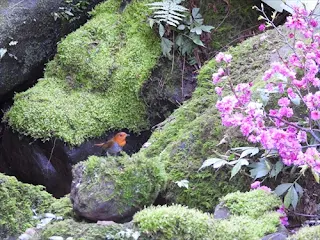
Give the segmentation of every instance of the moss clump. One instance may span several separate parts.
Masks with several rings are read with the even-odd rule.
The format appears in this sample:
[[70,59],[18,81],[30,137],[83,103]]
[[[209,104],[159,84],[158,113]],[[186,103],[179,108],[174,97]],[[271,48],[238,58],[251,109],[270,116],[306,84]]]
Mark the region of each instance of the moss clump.
[[241,216],[232,216],[229,220],[224,220],[216,221],[213,228],[211,239],[216,240],[235,240],[233,239],[242,240],[259,240],[264,236],[268,234],[276,232],[278,227],[280,223],[279,218],[279,214],[275,212],[269,212],[264,214],[264,216],[255,219],[245,215]]
[[48,212],[55,214],[57,216],[62,216],[64,219],[74,217],[73,207],[69,195],[67,195],[59,199],[57,199],[52,203],[48,209]]
[[241,240],[257,240],[270,233],[275,233],[280,223],[279,218],[279,214],[276,212],[264,212],[263,216],[257,218],[253,218],[247,215],[237,216],[231,216],[230,219],[224,220],[216,220],[209,214],[193,209],[179,205],[175,205],[171,206],[149,207],[134,215],[133,221],[138,230],[148,239],[182,239],[199,239],[222,240],[232,240],[236,239]]
[[[169,178],[168,188],[164,195],[168,202],[173,202],[198,208],[205,211],[212,211],[212,208],[218,203],[220,198],[230,192],[247,189],[248,183],[246,178],[239,175],[230,181],[230,173],[222,170],[214,171],[209,168],[203,171],[198,171],[204,160],[212,157],[216,157],[217,152],[224,154],[229,147],[241,146],[248,144],[243,138],[234,137],[229,146],[221,145],[217,147],[225,132],[225,128],[221,126],[221,120],[215,106],[217,99],[212,82],[211,77],[218,67],[214,59],[204,66],[199,73],[198,78],[198,86],[191,99],[178,109],[164,122],[158,127],[149,140],[150,146],[142,151],[148,157],[158,157],[161,161],[165,163]],[[275,31],[269,31],[269,37],[270,43],[260,41],[260,36],[249,39],[238,46],[230,48],[229,52],[233,57],[231,72],[234,83],[254,81],[260,81],[260,77],[269,66],[271,51],[282,44]],[[179,188],[175,182],[184,179],[189,180],[189,189]]]
[[175,239],[179,240],[188,239],[209,239],[210,234],[212,226],[213,220],[212,216],[195,209],[190,209],[186,207],[179,205],[175,205],[171,206],[161,206],[156,207],[152,206],[145,209],[141,211],[134,215],[133,221],[141,232],[146,235],[151,239],[164,239],[162,240],[171,239]]
[[281,200],[276,195],[266,192],[262,190],[253,190],[245,193],[239,192],[231,193],[222,198],[223,203],[230,211],[234,215],[246,215],[255,218],[259,217],[265,214],[265,212],[272,211],[279,207],[281,204]]
[[93,12],[93,18],[87,23],[76,31],[70,34],[59,44],[57,55],[47,66],[44,79],[40,80],[36,86],[24,92],[15,95],[13,107],[6,113],[4,120],[15,130],[26,135],[45,140],[52,137],[57,137],[73,145],[78,145],[88,138],[102,135],[106,130],[126,128],[137,132],[147,128],[149,124],[147,117],[145,104],[139,96],[143,82],[147,80],[161,53],[159,39],[144,21],[149,10],[146,4],[149,0],[141,1],[132,1],[121,14],[118,10],[122,1],[118,0],[110,0],[98,6]]
[[0,239],[4,239],[9,236],[14,236],[19,234],[25,231],[29,227],[33,226],[35,224],[36,220],[31,217],[34,216],[33,210],[38,214],[46,212],[49,207],[55,200],[50,194],[44,191],[42,186],[34,186],[29,184],[25,184],[18,181],[13,177],[6,176],[0,173]]
[[[81,183],[76,197],[80,204],[85,203],[87,209],[91,209],[93,212],[97,207],[97,203],[110,201],[114,206],[112,210],[120,213],[131,210],[140,209],[144,206],[152,204],[159,193],[165,185],[167,178],[163,165],[156,159],[148,159],[136,154],[130,157],[126,155],[121,157],[100,157],[92,156],[86,161],[75,166],[74,179],[81,179]],[[83,168],[82,176],[78,176],[78,169]]]
[[55,222],[46,226],[44,230],[41,231],[40,235],[34,240],[43,239],[48,239],[52,236],[60,236],[64,238],[71,237],[75,240],[105,240],[107,235],[115,235],[119,232],[125,228],[125,225],[115,224],[105,226],[92,223],[77,222],[71,219],[67,219],[67,220]]
[[290,240],[308,240],[306,239],[319,240],[320,238],[320,226],[315,226],[311,227],[304,227],[300,229],[297,233],[293,235],[288,238]]

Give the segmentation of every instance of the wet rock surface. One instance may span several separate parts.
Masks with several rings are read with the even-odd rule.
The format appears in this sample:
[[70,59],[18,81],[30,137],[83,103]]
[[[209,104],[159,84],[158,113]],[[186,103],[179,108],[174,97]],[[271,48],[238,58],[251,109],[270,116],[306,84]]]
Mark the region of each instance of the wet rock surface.
[[[44,64],[48,59],[52,58],[56,51],[56,43],[66,34],[74,30],[86,21],[88,17],[87,11],[103,0],[93,0],[84,5],[75,5],[81,3],[81,0],[73,1],[72,5],[67,6],[64,0],[27,0],[23,1],[13,0],[0,1],[0,14],[1,18],[0,25],[0,48],[3,55],[1,59],[0,74],[0,102],[7,98],[12,96],[11,91],[24,89],[29,86],[42,76]],[[70,11],[73,15],[72,19],[64,19],[65,11]]]

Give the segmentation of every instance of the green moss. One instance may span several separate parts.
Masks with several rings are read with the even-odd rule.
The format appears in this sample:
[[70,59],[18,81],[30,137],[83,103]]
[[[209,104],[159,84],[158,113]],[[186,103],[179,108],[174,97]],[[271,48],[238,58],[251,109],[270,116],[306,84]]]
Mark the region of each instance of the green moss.
[[35,240],[40,239],[48,239],[52,236],[60,236],[64,238],[71,237],[75,240],[105,240],[107,235],[115,235],[122,230],[124,226],[117,224],[107,225],[109,226],[98,225],[94,223],[77,222],[71,219],[55,222],[46,226],[45,228]]
[[4,119],[14,129],[25,135],[46,140],[52,137],[57,137],[73,145],[78,145],[88,138],[102,135],[106,130],[126,128],[137,132],[147,128],[149,124],[147,117],[145,104],[139,96],[143,82],[147,80],[161,53],[159,39],[145,22],[146,15],[149,11],[145,1],[135,1],[128,5],[122,14],[117,10],[121,1],[117,0],[111,0],[100,5],[93,12],[93,19],[76,31],[68,35],[58,46],[58,52],[53,61],[48,63],[45,74],[45,79],[41,80],[36,86],[23,93],[16,94],[13,107],[7,112]]
[[293,235],[288,238],[290,240],[308,240],[306,239],[319,240],[320,238],[320,226],[315,226],[311,227],[304,227],[300,229],[297,233]]
[[[137,154],[130,157],[126,155],[121,157],[99,157],[93,156],[83,163],[79,163],[84,166],[84,174],[82,175],[80,188],[78,192],[81,194],[80,198],[87,203],[89,208],[91,203],[93,210],[95,207],[95,202],[84,199],[91,199],[92,192],[96,193],[93,198],[97,201],[108,201],[114,198],[118,209],[137,208],[141,208],[152,203],[165,185],[167,178],[163,165],[156,159],[149,159]],[[111,194],[108,193],[110,187],[112,189]]]
[[[167,201],[195,207],[205,211],[211,211],[214,206],[219,203],[219,198],[231,192],[248,189],[248,183],[246,178],[239,175],[230,181],[230,173],[222,169],[218,171],[214,171],[209,168],[204,171],[198,171],[204,160],[217,156],[217,152],[224,153],[232,146],[249,145],[243,138],[233,138],[229,146],[225,145],[217,146],[220,141],[223,137],[226,129],[222,127],[218,112],[215,106],[217,99],[211,79],[212,73],[217,70],[218,65],[214,59],[203,66],[198,76],[198,86],[193,95],[192,99],[186,102],[161,124],[151,137],[149,141],[151,144],[148,148],[140,151],[145,153],[147,157],[159,157],[161,161],[165,163],[169,177],[169,181],[167,191],[163,194]],[[232,78],[235,84],[240,82],[259,81],[265,70],[267,70],[269,65],[271,52],[274,48],[280,46],[281,42],[274,31],[269,31],[269,39],[273,41],[270,43],[260,41],[260,36],[249,39],[238,46],[230,48],[229,52],[233,57],[231,69]],[[179,188],[175,182],[184,179],[189,180],[189,189]]]
[[231,0],[227,1],[219,0],[203,0],[200,5],[201,13],[203,14],[204,18],[206,24],[211,25],[215,27],[211,34],[211,44],[214,49],[218,50],[224,47],[228,44],[234,44],[238,42],[247,35],[248,35],[249,31],[248,30],[257,25],[257,21],[259,13],[255,9],[251,9],[253,5],[260,5],[260,2],[256,0]]
[[235,240],[233,239],[242,240],[259,240],[264,236],[268,234],[276,232],[278,227],[280,223],[279,218],[279,214],[275,212],[269,212],[264,214],[264,216],[254,219],[246,215],[242,216],[232,216],[229,220],[224,220],[216,221],[213,227],[214,231],[212,231],[211,239],[216,240]]
[[18,181],[13,177],[6,176],[0,173],[0,238],[4,239],[8,236],[14,236],[22,233],[29,227],[33,226],[36,221],[31,217],[35,215],[32,210],[35,210],[37,214],[46,212],[49,207],[55,200],[50,194],[44,191],[42,186],[34,186],[29,184],[25,184]]
[[55,214],[57,216],[62,216],[64,219],[74,217],[73,207],[69,195],[67,195],[59,199],[57,199],[52,203],[48,209],[48,212]]
[[162,240],[173,239],[181,240],[186,239],[209,239],[213,221],[212,216],[195,209],[190,209],[186,207],[179,205],[175,205],[171,206],[160,206],[156,207],[152,206],[145,209],[141,211],[134,215],[133,221],[137,226],[140,231],[145,234],[151,239],[164,239]]
[[226,207],[230,210],[233,215],[246,215],[255,218],[259,217],[265,214],[265,212],[272,211],[279,207],[281,204],[280,198],[273,194],[267,192],[263,190],[255,190],[247,192],[243,193],[244,192],[239,192],[231,193],[222,198],[222,201]]
[[190,209],[180,205],[174,205],[172,206],[149,207],[134,215],[133,221],[143,236],[147,236],[150,239],[199,239],[222,240],[257,240],[268,234],[276,232],[279,225],[279,214],[275,212],[264,212],[264,215],[257,218],[253,218],[247,215],[239,216],[231,216],[230,219],[224,220],[214,220],[211,215],[195,209]]

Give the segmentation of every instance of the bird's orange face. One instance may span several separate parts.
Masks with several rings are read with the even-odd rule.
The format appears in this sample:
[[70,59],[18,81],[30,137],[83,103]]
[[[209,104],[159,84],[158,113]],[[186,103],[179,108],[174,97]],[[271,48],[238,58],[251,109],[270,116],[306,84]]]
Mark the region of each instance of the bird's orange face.
[[120,132],[116,134],[113,138],[113,140],[119,144],[119,146],[123,147],[126,143],[126,137],[129,136],[127,133],[123,132]]

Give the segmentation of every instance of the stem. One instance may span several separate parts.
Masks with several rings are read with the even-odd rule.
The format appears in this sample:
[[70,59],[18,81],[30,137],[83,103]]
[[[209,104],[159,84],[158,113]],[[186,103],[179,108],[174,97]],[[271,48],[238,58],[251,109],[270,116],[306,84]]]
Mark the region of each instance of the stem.
[[181,79],[181,89],[182,97],[182,101],[184,101],[184,77],[185,63],[185,57],[184,55],[183,61],[183,65]]

